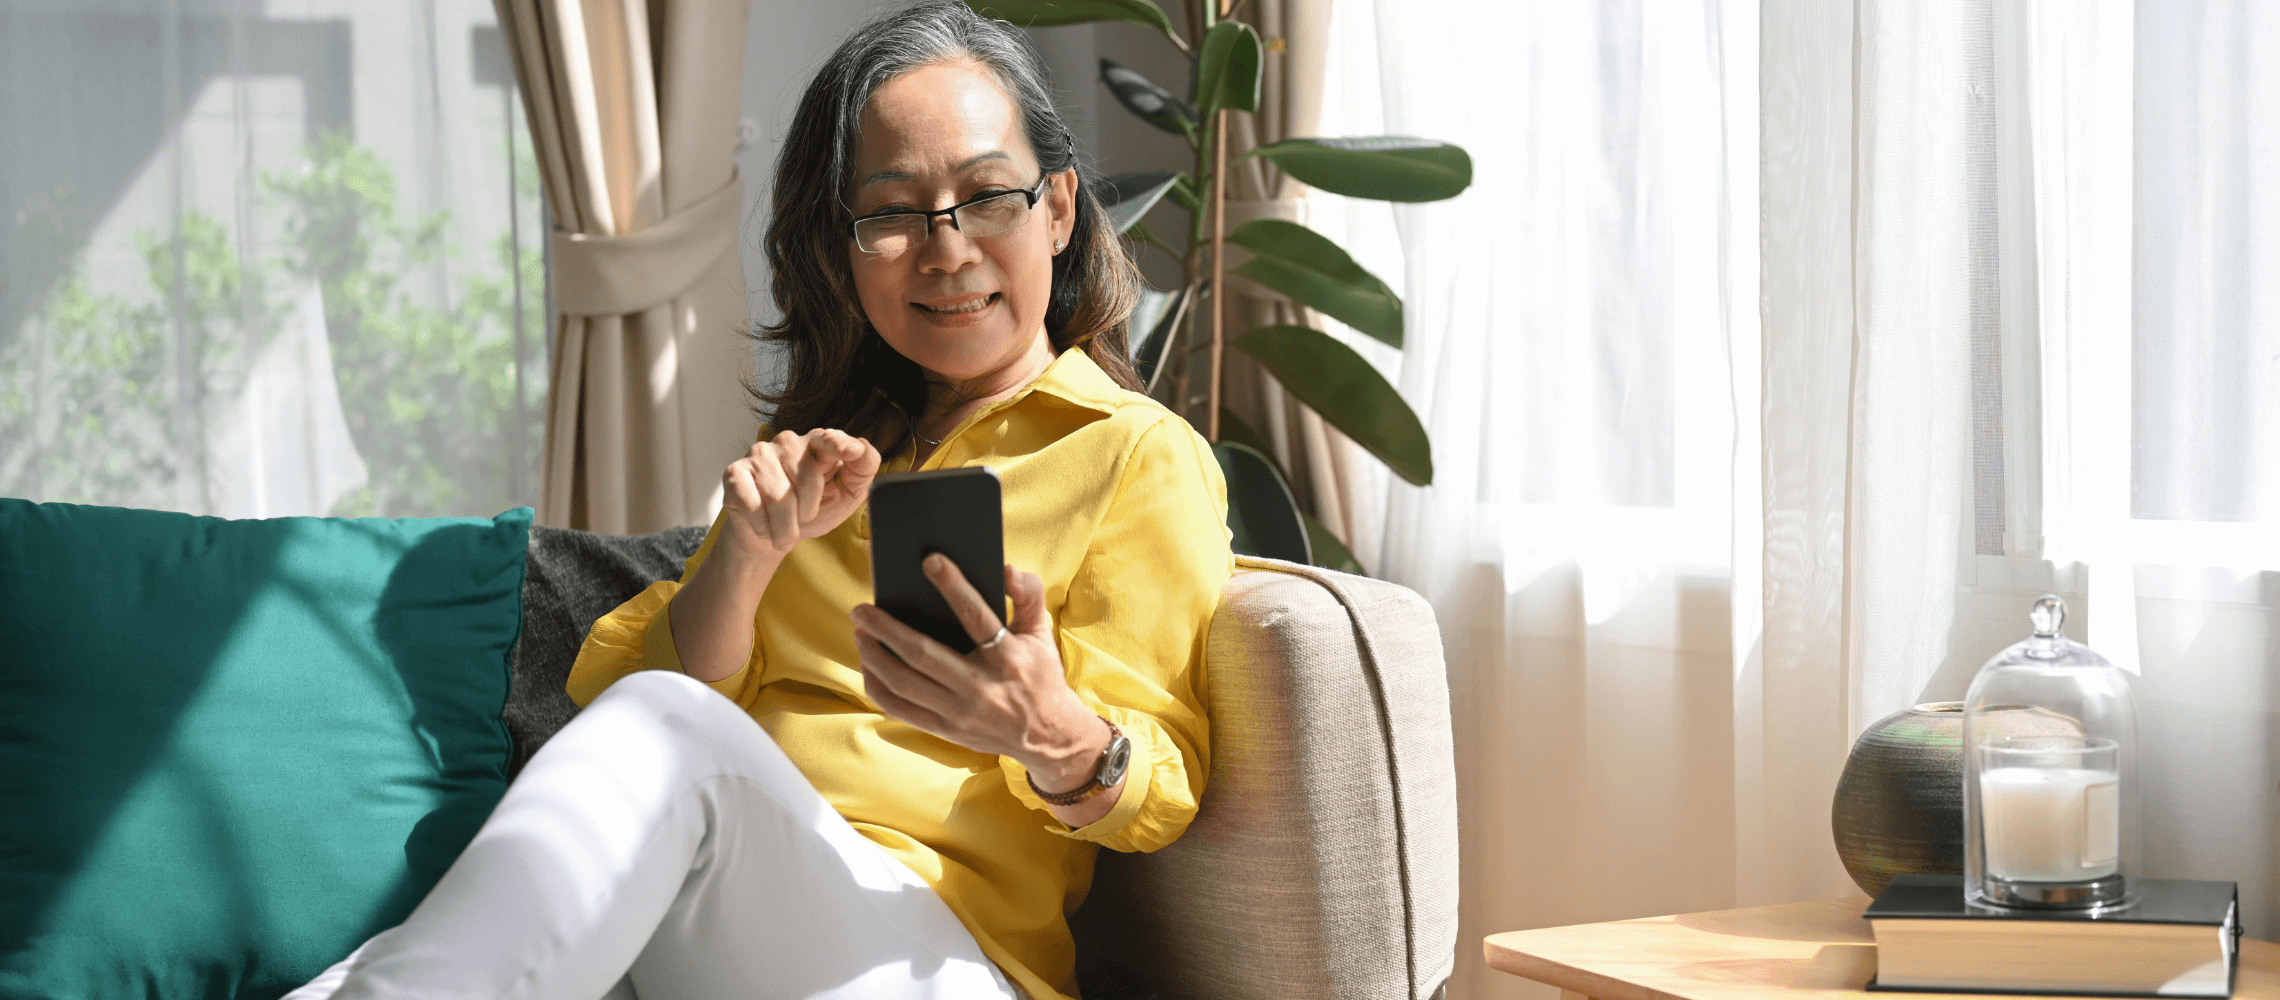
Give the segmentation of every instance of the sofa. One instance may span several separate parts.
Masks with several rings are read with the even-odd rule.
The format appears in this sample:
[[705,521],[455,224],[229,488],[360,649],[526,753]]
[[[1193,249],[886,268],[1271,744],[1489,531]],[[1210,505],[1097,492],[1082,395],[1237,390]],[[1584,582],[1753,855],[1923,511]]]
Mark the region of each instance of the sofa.
[[[577,713],[563,684],[591,622],[658,579],[678,576],[702,529],[623,537],[529,526],[529,511],[455,522],[237,521],[0,501],[0,652],[0,832],[0,996],[273,996],[339,947],[407,913],[529,757]],[[1300,565],[1243,558],[1207,639],[1206,687],[1213,724],[1211,775],[1197,819],[1179,842],[1146,856],[1102,852],[1088,900],[1071,916],[1087,998],[1432,998],[1444,989],[1456,958],[1456,819],[1448,702],[1437,629],[1423,601],[1400,586]],[[167,642],[220,617],[238,624],[206,629],[222,647],[244,643],[245,621],[268,620],[269,660],[191,674],[174,665],[229,661],[229,649],[179,651]],[[154,596],[175,621],[87,622]],[[145,888],[177,903],[164,934],[147,934]],[[337,900],[360,879],[366,908],[345,917]],[[340,752],[349,760],[294,768],[279,759]],[[133,558],[78,560],[89,545],[114,547]],[[250,597],[225,593],[252,577],[268,578]]]
[[[1140,997],[1256,1000],[1428,1000],[1444,990],[1456,956],[1457,882],[1456,808],[1447,688],[1437,626],[1427,605],[1411,591],[1382,581],[1272,560],[1240,557],[1207,640],[1206,684],[1212,723],[1212,771],[1197,819],[1176,844],[1148,855],[1102,852],[1088,900],[1071,918],[1079,943],[1081,978],[1088,1000]],[[515,687],[505,716],[516,743],[517,766],[577,712],[562,688],[578,645],[594,620],[659,578],[675,577],[704,534],[698,527],[625,538],[534,527],[525,586],[525,629],[514,655]]]

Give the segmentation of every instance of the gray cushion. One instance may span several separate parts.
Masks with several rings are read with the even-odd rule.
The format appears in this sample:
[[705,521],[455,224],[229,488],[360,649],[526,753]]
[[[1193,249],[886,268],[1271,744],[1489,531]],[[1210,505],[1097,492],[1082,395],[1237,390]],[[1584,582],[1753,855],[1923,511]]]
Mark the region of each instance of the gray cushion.
[[1206,680],[1212,729],[1211,775],[1195,822],[1177,843],[1150,855],[1100,854],[1093,892],[1075,917],[1083,982],[1112,984],[1118,993],[1178,998],[1374,998],[1424,1000],[1443,988],[1455,962],[1457,889],[1456,805],[1448,697],[1438,631],[1429,607],[1414,593],[1396,585],[1307,566],[1244,557],[1223,596],[1208,638]]
[[513,684],[503,717],[515,744],[509,775],[517,774],[533,753],[579,711],[564,690],[568,674],[594,621],[633,597],[656,580],[680,577],[685,559],[702,543],[706,527],[682,527],[651,535],[615,536],[534,525],[530,535],[523,592],[524,628],[510,658]]

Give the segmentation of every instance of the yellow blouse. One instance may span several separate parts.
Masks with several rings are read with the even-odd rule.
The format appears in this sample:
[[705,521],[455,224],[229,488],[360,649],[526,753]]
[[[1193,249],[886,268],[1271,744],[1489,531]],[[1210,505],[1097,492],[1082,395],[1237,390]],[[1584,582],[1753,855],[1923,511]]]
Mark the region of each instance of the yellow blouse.
[[[773,578],[757,611],[755,648],[744,669],[712,686],[748,710],[847,821],[930,883],[1009,978],[1034,997],[1075,996],[1074,946],[1066,921],[1090,888],[1096,844],[1124,851],[1154,851],[1176,840],[1193,817],[1208,771],[1210,733],[1204,706],[1204,644],[1219,593],[1232,572],[1224,480],[1207,444],[1180,418],[1145,396],[1119,388],[1082,350],[1069,350],[1019,393],[976,413],[944,439],[923,468],[987,465],[1002,477],[1006,560],[1043,578],[1069,683],[1081,699],[1119,727],[1133,743],[1126,788],[1108,816],[1076,830],[1052,818],[1013,759],[980,754],[886,717],[864,694],[849,612],[871,597],[866,506],[829,534],[796,545]],[[570,697],[584,706],[616,679],[642,669],[680,669],[664,609],[711,551],[720,530],[718,519],[679,581],[660,581],[595,624],[566,684]],[[908,469],[910,450],[886,462],[884,472]]]

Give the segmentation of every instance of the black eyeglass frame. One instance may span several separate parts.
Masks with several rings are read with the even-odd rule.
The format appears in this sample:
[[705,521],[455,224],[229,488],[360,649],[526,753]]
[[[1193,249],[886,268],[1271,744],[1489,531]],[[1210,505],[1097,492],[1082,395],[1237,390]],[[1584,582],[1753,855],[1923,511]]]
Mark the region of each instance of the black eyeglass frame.
[[1046,171],[1032,188],[1024,190],[1003,191],[979,196],[939,210],[892,209],[854,218],[849,223],[849,238],[856,242],[858,249],[866,253],[882,253],[888,251],[874,251],[863,248],[855,229],[863,222],[876,219],[904,216],[921,217],[924,222],[923,235],[920,244],[931,237],[933,220],[940,216],[950,216],[953,227],[964,233],[955,213],[963,209],[983,202],[1016,194],[1024,195],[1027,202],[1024,212],[1033,211],[1055,171]]

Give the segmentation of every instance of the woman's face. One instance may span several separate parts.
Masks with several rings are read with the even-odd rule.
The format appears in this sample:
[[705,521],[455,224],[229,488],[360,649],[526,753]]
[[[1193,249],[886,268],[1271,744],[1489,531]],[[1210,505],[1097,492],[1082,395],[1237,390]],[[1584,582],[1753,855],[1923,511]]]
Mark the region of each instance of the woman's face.
[[[860,302],[872,324],[891,346],[940,378],[961,382],[1006,369],[1030,354],[1044,338],[1054,247],[1068,240],[1074,217],[1074,173],[1059,172],[1017,228],[991,236],[969,237],[954,227],[948,215],[934,218],[927,240],[905,250],[867,253],[851,239],[847,243]],[[931,64],[896,77],[877,90],[861,116],[850,205],[856,218],[895,208],[938,211],[985,194],[1036,189],[1041,174],[1016,107],[987,69],[971,60]]]

